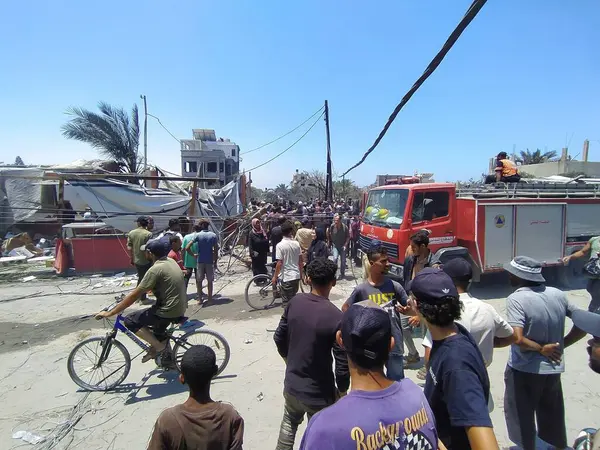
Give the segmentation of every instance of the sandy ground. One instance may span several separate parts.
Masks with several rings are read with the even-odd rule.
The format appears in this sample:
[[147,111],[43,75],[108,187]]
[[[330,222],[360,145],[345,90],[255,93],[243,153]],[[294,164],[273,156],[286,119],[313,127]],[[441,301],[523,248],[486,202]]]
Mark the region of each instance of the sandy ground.
[[[102,323],[85,317],[113,301],[116,291],[124,289],[105,286],[91,289],[104,279],[75,278],[70,280],[41,278],[25,283],[4,279],[0,293],[0,399],[3,406],[0,416],[0,448],[7,449],[30,445],[11,437],[14,432],[22,430],[48,437],[69,422],[69,415],[79,412],[84,415],[55,448],[116,449],[144,449],[157,416],[163,409],[186,400],[186,388],[177,381],[176,373],[157,370],[152,363],[142,364],[139,358],[133,361],[131,371],[122,386],[112,392],[87,394],[78,390],[67,374],[66,361],[71,348],[87,336],[101,336],[104,332]],[[221,376],[213,382],[212,398],[231,402],[245,419],[245,449],[275,448],[282,412],[284,366],[271,339],[281,313],[281,307],[253,313],[243,299],[243,291],[250,274],[243,266],[236,266],[216,282],[220,297],[214,306],[203,308],[191,305],[187,314],[206,322],[206,327],[222,333],[231,345],[231,361]],[[573,440],[581,428],[599,425],[600,401],[597,387],[598,377],[587,366],[587,355],[584,340],[565,352],[567,371],[563,376],[569,440]],[[500,446],[509,446],[503,414],[503,375],[508,349],[495,352],[493,363],[489,369],[493,397],[497,408],[491,413]],[[475,294],[488,301],[504,315],[504,299],[510,289],[502,283],[475,288]],[[333,302],[340,306],[356,284],[353,280],[339,282],[332,292]],[[571,291],[568,295],[573,302],[582,307],[587,306],[588,296],[585,291]],[[125,335],[120,338],[134,357],[140,351]],[[417,364],[405,372],[416,382]],[[46,296],[30,298],[25,296],[41,292]],[[297,446],[304,428],[304,423],[298,433]],[[195,290],[190,284],[189,294]]]

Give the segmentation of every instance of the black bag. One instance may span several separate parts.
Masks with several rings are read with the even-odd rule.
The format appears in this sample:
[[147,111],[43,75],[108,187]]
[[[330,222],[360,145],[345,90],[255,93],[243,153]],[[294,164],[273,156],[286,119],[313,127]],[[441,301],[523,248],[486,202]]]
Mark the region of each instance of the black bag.
[[583,266],[583,272],[587,277],[592,278],[600,278],[600,259],[597,257],[593,257]]

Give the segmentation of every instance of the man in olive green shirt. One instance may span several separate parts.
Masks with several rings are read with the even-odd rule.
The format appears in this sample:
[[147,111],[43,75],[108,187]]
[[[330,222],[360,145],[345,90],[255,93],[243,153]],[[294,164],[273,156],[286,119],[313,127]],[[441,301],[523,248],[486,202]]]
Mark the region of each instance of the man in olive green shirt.
[[[567,265],[571,259],[577,259],[587,257],[590,259],[600,257],[600,236],[595,237],[591,237],[586,244],[581,250],[577,251],[563,259],[564,264]],[[588,311],[600,314],[600,278],[589,278],[587,285],[587,290],[591,296],[591,300],[588,307]]]
[[[149,308],[134,312],[124,317],[124,325],[139,337],[149,343],[151,348],[141,361],[145,362],[154,358],[165,349],[167,341],[164,337],[164,332],[171,323],[182,321],[187,307],[187,298],[183,273],[175,261],[167,257],[171,245],[168,236],[161,239],[152,240],[141,248],[153,263],[138,286],[110,311],[104,311],[96,314],[97,320],[117,315],[130,306],[148,290],[152,290],[157,299],[156,304]],[[149,328],[150,325],[153,329],[151,332]]]
[[[136,267],[138,278],[137,284],[138,286],[146,273],[151,266],[151,261],[147,259],[145,251],[141,250],[141,247],[147,243],[153,235],[149,230],[150,218],[146,216],[140,216],[137,221],[138,227],[128,233],[127,246],[130,256],[131,265]],[[141,296],[141,300],[146,300],[146,292]]]

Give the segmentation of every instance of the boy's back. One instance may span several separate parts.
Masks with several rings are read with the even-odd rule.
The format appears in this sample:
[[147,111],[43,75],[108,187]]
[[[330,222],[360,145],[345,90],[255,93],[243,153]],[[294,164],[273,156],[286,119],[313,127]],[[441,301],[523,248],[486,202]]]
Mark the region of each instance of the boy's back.
[[186,449],[205,450],[242,450],[244,423],[242,418],[232,406],[226,403],[212,402],[192,409],[184,404],[177,405],[167,409],[162,412],[156,422],[153,433],[148,446],[148,450],[182,450]]

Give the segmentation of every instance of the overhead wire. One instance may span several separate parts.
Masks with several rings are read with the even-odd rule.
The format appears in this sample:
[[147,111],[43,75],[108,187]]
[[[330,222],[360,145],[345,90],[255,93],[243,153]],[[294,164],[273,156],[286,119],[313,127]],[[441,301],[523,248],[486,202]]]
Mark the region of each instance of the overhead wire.
[[385,125],[370,148],[364,154],[360,160],[341,175],[342,177],[363,163],[370,154],[379,144],[396,118],[401,109],[405,106],[414,94],[421,86],[433,73],[437,68],[450,50],[467,27],[477,15],[488,0],[474,0],[460,22],[446,41],[441,49],[431,61],[423,73],[404,96],[398,105],[396,106]]
[[156,119],[163,129],[172,137],[179,143],[180,143],[180,139],[179,139],[170,132],[157,116],[155,116],[149,113],[147,113],[148,116],[153,118]]
[[319,116],[303,134],[295,141],[289,146],[285,149],[273,157],[261,164],[249,169],[245,169],[246,173],[252,171],[264,166],[269,163],[281,156],[292,148],[306,136],[324,115],[324,110]]
[[244,152],[240,152],[240,155],[248,154],[263,148],[271,144],[276,142],[292,133],[300,128],[309,121],[320,112],[324,110],[324,106],[320,108],[303,122],[291,130],[275,139],[260,146]]

